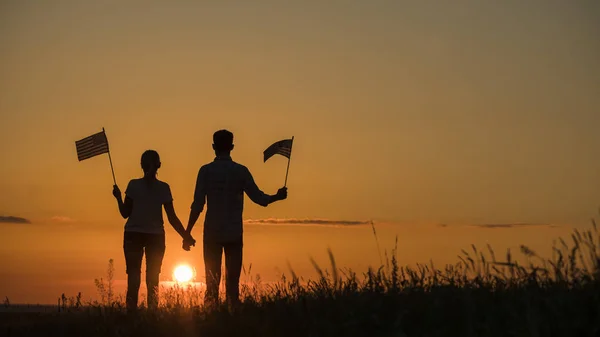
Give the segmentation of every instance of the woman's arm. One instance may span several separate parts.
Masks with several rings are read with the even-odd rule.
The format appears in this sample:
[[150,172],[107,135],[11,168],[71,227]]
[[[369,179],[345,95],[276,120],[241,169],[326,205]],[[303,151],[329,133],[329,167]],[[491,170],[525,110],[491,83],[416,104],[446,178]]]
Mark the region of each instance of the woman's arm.
[[167,215],[167,218],[169,222],[178,234],[185,240],[187,240],[192,239],[190,234],[186,231],[181,222],[177,216],[175,212],[174,207],[172,202],[164,203],[164,207]]
[[121,192],[117,185],[114,185],[113,190],[113,195],[116,199],[118,204],[119,211],[121,215],[124,219],[127,219],[131,214],[132,209],[133,205],[133,200],[127,196],[125,197],[125,201],[123,201]]

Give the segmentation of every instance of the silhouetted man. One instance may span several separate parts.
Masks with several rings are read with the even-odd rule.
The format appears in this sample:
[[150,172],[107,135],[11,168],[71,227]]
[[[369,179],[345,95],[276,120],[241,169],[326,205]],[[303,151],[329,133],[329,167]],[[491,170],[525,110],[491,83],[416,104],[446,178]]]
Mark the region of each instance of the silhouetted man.
[[[221,265],[223,250],[225,254],[226,280],[226,297],[229,304],[237,304],[239,300],[239,280],[242,267],[243,229],[242,215],[243,209],[244,191],[253,202],[266,207],[273,202],[287,198],[287,187],[280,188],[276,195],[267,195],[258,188],[249,170],[244,166],[233,161],[229,153],[234,149],[233,140],[233,134],[226,130],[219,130],[213,134],[213,146],[216,156],[214,161],[201,167],[198,174],[188,225],[186,231],[191,234],[192,229],[204,207],[206,199],[207,207],[203,237],[203,247],[207,288],[205,300],[208,304],[218,303],[219,284],[221,277]],[[184,242],[184,249],[189,250],[189,243]]]

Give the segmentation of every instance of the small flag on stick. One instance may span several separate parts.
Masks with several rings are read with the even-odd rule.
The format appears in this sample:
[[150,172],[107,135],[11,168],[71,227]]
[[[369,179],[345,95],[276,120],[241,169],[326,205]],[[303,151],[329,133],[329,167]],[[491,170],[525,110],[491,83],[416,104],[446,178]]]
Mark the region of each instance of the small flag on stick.
[[75,142],[77,151],[78,160],[81,161],[105,153],[109,152],[108,142],[104,131],[100,132]]
[[101,154],[108,153],[109,160],[113,177],[113,180],[116,186],[116,179],[114,173],[114,169],[112,164],[112,160],[110,154],[108,142],[105,132],[104,127],[102,131],[87,137],[75,142],[77,152],[78,160],[81,161],[88,159]]
[[279,141],[273,144],[267,148],[264,152],[264,163],[275,154],[279,154],[288,158],[288,160],[291,156],[291,153],[293,141],[293,137],[292,139],[288,139]]
[[291,154],[294,137],[290,138],[292,139],[287,139],[279,141],[273,144],[267,148],[264,152],[264,162],[265,162],[274,155],[278,154],[288,158],[288,165],[287,165],[285,181],[284,186],[287,186],[287,181],[290,163],[291,158]]

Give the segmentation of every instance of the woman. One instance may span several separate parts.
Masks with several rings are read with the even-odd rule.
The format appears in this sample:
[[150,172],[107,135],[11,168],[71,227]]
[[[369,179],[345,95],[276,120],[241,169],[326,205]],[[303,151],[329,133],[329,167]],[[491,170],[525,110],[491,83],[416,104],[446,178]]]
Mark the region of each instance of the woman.
[[117,200],[120,213],[127,220],[125,225],[123,246],[126,263],[126,269],[128,277],[127,282],[126,304],[128,311],[135,311],[137,308],[139,287],[141,282],[141,265],[144,251],[146,255],[146,279],[148,308],[155,308],[158,303],[158,294],[159,276],[165,249],[165,235],[162,211],[163,205],[166,212],[168,221],[189,245],[193,245],[196,241],[185,230],[175,212],[170,188],[168,184],[157,179],[157,172],[161,165],[160,158],[157,152],[153,150],[147,150],[142,154],[141,164],[144,174],[143,178],[130,180],[125,193],[124,202],[120,190],[116,184],[113,189],[113,194]]

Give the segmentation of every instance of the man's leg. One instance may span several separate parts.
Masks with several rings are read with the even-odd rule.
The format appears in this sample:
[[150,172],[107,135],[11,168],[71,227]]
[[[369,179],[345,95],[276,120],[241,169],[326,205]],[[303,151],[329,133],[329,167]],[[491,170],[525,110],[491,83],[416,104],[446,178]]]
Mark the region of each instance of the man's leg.
[[205,304],[211,305],[218,303],[219,287],[221,276],[221,272],[222,254],[223,246],[218,243],[208,241],[204,241],[203,246],[204,261],[205,265],[206,285],[207,286],[205,298]]
[[123,246],[126,264],[127,280],[126,306],[128,311],[134,311],[137,309],[139,288],[141,280],[141,267],[143,252],[143,246],[140,240],[139,233],[131,232],[125,232]]
[[226,290],[227,302],[232,305],[237,305],[239,302],[239,281],[242,267],[243,245],[241,241],[234,243],[228,243],[224,245],[225,251],[226,277]]
[[146,234],[146,243],[145,247],[146,259],[146,276],[147,296],[148,308],[156,308],[158,305],[158,297],[159,277],[161,270],[162,263],[165,252],[165,238],[164,234]]

